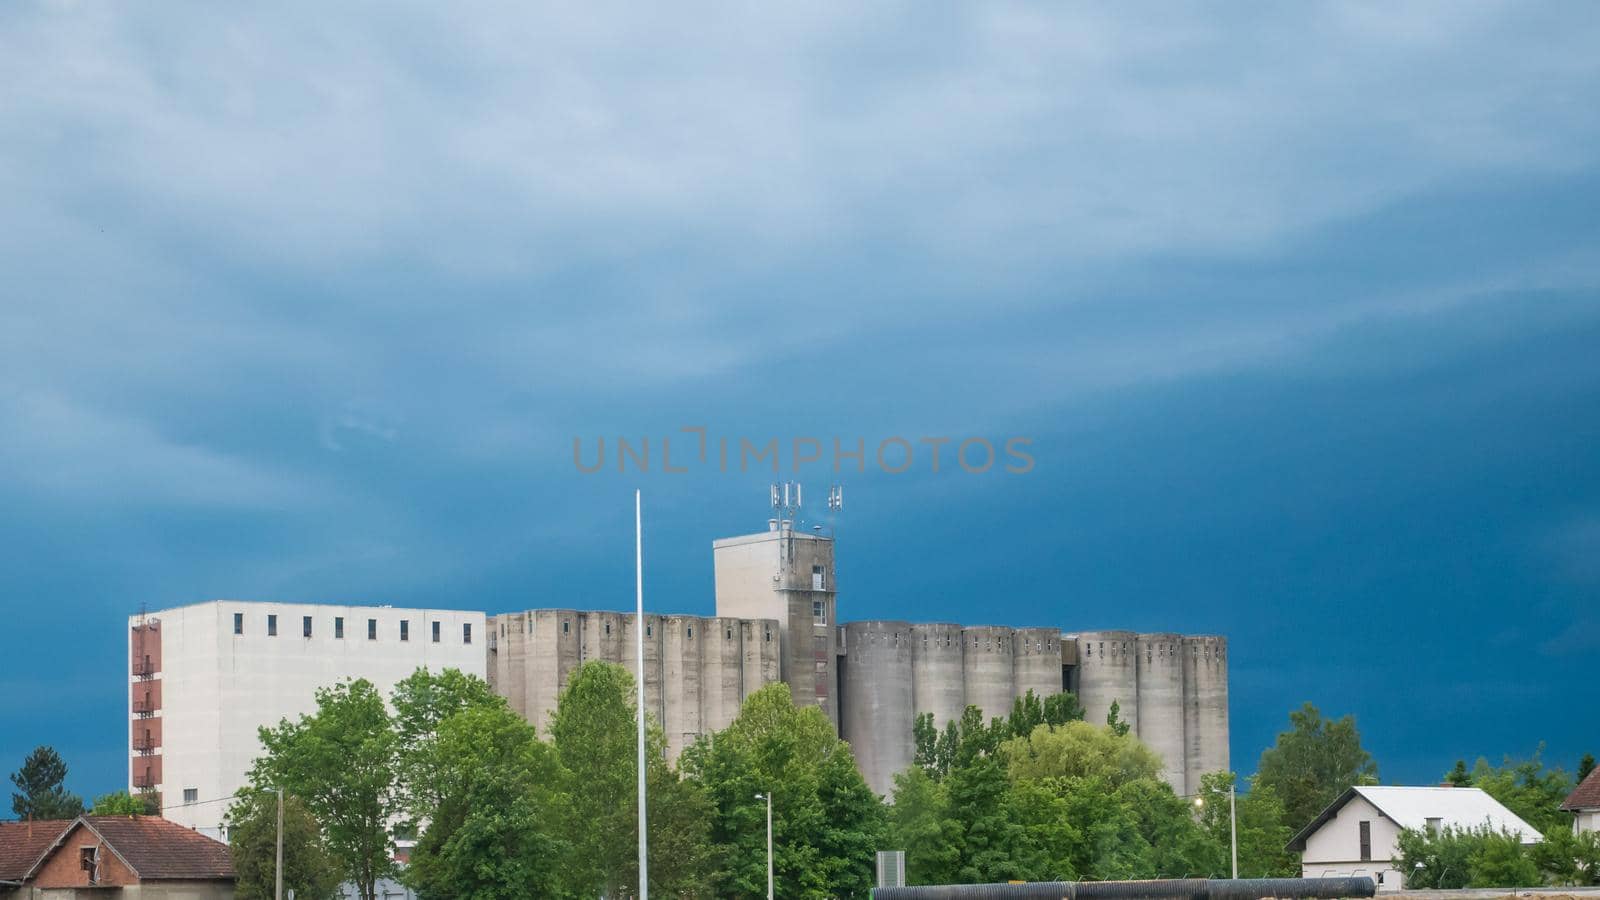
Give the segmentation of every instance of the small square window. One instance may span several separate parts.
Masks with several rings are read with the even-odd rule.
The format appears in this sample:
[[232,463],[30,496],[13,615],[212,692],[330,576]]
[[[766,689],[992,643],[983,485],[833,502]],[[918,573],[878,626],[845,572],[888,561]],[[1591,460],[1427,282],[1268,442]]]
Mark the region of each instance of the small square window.
[[686,631],[686,637],[692,640],[693,636],[693,626],[687,626]]
[[310,638],[313,634],[313,620],[311,616],[303,616],[303,637]]
[[185,788],[183,791],[183,802],[186,804],[192,804],[198,802],[198,788]]
[[472,644],[472,627],[470,623],[465,623],[463,626],[463,644]]
[[432,642],[437,643],[441,642],[441,623],[437,621],[431,622],[431,634]]
[[242,613],[233,613],[233,634],[242,636],[244,627],[244,617]]
[[653,636],[653,626],[647,626],[647,637]]
[[377,620],[374,618],[369,618],[367,624],[368,640],[377,640]]
[[269,614],[267,618],[268,626],[268,636],[277,636],[277,616],[274,614]]
[[399,631],[400,639],[403,643],[409,640],[409,620],[402,619],[399,624],[400,626]]
[[344,639],[344,621],[343,617],[335,617],[334,624],[334,637],[337,639]]
[[570,622],[566,621],[563,621],[562,626],[562,634],[570,634]]
[[826,626],[827,622],[825,603],[821,600],[813,600],[813,609],[814,625],[819,626]]

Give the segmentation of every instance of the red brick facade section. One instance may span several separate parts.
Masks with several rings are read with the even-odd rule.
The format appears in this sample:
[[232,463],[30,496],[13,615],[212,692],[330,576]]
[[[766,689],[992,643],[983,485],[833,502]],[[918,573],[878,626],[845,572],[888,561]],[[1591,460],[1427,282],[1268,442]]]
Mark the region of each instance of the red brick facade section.
[[[30,881],[31,886],[44,888],[84,887],[92,884],[121,886],[138,884],[138,878],[104,843],[101,838],[80,822],[71,829],[57,848],[48,856]],[[82,867],[82,848],[99,846],[95,880],[90,880],[91,873]]]
[[138,760],[149,756],[139,751],[148,751],[153,752],[162,746],[162,719],[158,716],[144,719],[136,718],[130,722],[130,747],[134,751],[133,764],[137,770]]
[[162,708],[162,681],[157,678],[147,680],[136,680],[130,683],[130,707],[135,714],[159,712]]
[[132,757],[130,774],[132,783],[136,792],[142,790],[151,789],[162,782],[162,757],[158,755],[141,756],[136,754]]
[[130,632],[130,672],[135,675],[151,675],[162,670],[160,626],[158,622],[151,621],[141,625],[135,625]]
[[[186,882],[232,883],[234,872],[228,846],[157,816],[101,816],[78,819],[62,837],[50,843],[37,863],[29,866],[33,873],[28,885],[43,889],[98,886],[113,887],[157,883]],[[93,850],[93,870],[85,868],[85,856]],[[63,823],[56,823],[57,827],[47,832],[60,836]]]

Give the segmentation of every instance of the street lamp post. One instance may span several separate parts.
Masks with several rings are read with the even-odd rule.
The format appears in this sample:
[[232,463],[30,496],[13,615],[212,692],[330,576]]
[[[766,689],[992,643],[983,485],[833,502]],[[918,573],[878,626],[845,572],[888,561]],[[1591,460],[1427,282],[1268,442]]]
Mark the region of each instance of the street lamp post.
[[283,900],[283,852],[284,798],[282,787],[276,789],[277,811],[277,826],[275,856],[275,887],[274,894],[275,900]]
[[[1237,826],[1236,801],[1236,793],[1235,786],[1230,782],[1229,789],[1230,838],[1231,871],[1233,879],[1238,880]],[[1198,809],[1204,807],[1204,795],[1194,795],[1194,804]]]
[[767,900],[774,900],[774,877],[772,817],[772,799],[770,791],[764,794],[760,793],[755,794],[756,799],[765,799],[766,803],[767,851]]

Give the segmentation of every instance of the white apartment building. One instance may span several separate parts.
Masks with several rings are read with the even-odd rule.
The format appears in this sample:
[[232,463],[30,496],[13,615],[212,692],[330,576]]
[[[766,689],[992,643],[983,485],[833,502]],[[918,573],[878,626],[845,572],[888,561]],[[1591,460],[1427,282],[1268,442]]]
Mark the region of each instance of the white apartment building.
[[436,671],[452,668],[485,678],[488,638],[485,613],[467,611],[229,601],[213,601],[129,617],[130,791],[157,791],[168,819],[218,837],[230,797],[243,785],[252,761],[260,752],[257,728],[315,711],[315,691],[345,679],[366,678],[387,696],[395,684],[423,666]]

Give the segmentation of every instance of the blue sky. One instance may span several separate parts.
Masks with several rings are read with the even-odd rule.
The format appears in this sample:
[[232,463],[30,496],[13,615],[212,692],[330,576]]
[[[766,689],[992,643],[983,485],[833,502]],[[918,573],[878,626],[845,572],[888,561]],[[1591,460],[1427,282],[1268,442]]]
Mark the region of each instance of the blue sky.
[[[1232,641],[1233,760],[1245,772],[1301,701],[1356,718],[1387,782],[1429,781],[1460,757],[1546,752],[1569,769],[1600,735],[1600,352],[1600,8],[1591,3],[1243,4],[1216,6],[809,4],[802,9],[528,5],[166,6],[156,10],[64,2],[6,4],[0,16],[0,589],[8,622],[0,637],[0,769],[47,742],[68,757],[73,788],[92,795],[123,784],[124,618],[135,611],[222,597],[508,609],[627,606],[631,596],[631,490],[647,491],[651,605],[692,614],[712,610],[710,540],[764,526],[769,472],[579,475],[571,464],[573,438],[664,436],[694,424],[731,437],[1032,437],[1031,473],[848,473],[840,537],[840,605],[846,616],[1225,633]],[[833,475],[815,466],[799,473],[817,498]]]

